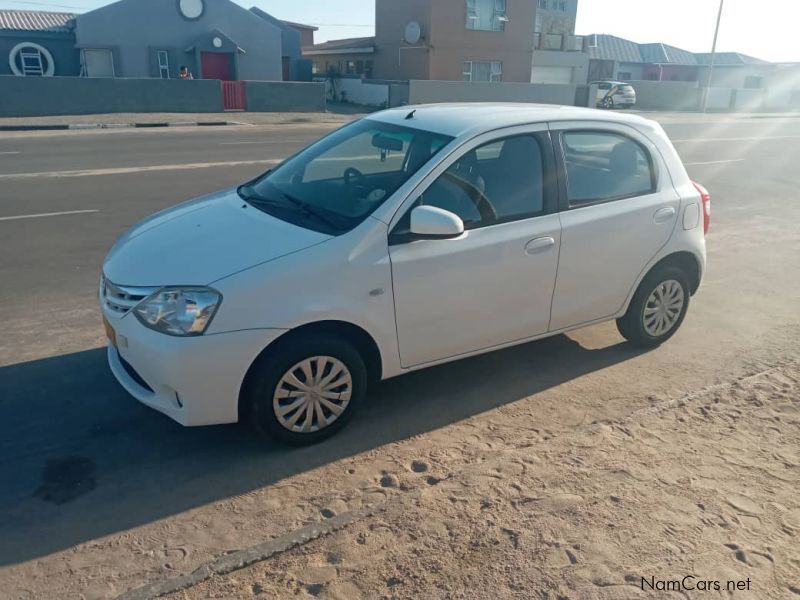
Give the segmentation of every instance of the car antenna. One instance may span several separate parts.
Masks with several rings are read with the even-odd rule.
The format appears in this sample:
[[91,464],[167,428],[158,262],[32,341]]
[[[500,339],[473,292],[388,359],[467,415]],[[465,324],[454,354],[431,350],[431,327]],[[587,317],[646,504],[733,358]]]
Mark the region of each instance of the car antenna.
[[405,120],[409,120],[413,119],[416,112],[417,112],[416,109],[415,109],[408,113],[408,114],[405,118]]

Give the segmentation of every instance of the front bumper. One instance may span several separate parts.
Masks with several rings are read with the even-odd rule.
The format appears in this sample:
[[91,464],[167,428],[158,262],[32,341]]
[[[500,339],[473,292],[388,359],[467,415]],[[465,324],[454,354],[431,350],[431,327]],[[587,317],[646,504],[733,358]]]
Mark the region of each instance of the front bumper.
[[172,337],[147,329],[131,314],[121,317],[105,314],[117,337],[117,347],[109,343],[108,360],[112,372],[121,385],[135,398],[144,404],[165,414],[184,426],[199,426],[238,422],[238,404],[240,388],[248,370],[261,351],[282,334],[283,330],[251,330],[186,338]]

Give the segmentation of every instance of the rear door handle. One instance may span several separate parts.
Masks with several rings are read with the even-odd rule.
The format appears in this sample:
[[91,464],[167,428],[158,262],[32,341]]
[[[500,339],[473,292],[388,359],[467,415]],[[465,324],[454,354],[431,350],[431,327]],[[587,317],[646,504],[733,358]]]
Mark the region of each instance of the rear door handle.
[[537,238],[532,240],[526,245],[525,250],[528,255],[531,255],[544,252],[555,246],[555,239],[549,236]]
[[670,221],[676,214],[675,208],[671,207],[666,207],[658,210],[654,215],[654,223],[658,224]]

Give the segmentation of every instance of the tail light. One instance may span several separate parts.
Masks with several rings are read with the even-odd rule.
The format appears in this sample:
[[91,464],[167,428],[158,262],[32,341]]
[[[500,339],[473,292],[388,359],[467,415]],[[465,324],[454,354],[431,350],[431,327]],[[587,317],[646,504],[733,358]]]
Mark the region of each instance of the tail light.
[[696,182],[692,182],[694,186],[700,194],[702,207],[704,228],[704,234],[708,233],[710,227],[711,211],[711,196],[705,187]]

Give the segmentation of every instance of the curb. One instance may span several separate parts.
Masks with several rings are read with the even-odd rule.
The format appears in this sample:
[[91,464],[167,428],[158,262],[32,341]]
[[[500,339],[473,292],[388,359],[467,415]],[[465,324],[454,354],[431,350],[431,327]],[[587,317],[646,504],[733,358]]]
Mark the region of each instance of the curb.
[[135,123],[97,123],[75,124],[49,124],[39,125],[35,124],[25,125],[0,125],[0,131],[45,131],[68,130],[114,129],[131,128],[153,128],[203,126],[224,126],[239,125],[239,122],[231,121],[211,121],[209,122],[159,122],[151,123],[147,122]]
[[192,587],[214,576],[225,575],[270,558],[321,537],[329,535],[358,521],[384,511],[392,500],[356,511],[340,514],[320,523],[312,523],[296,530],[243,550],[224,555],[200,567],[190,574],[159,581],[133,589],[118,596],[116,600],[150,600]]

